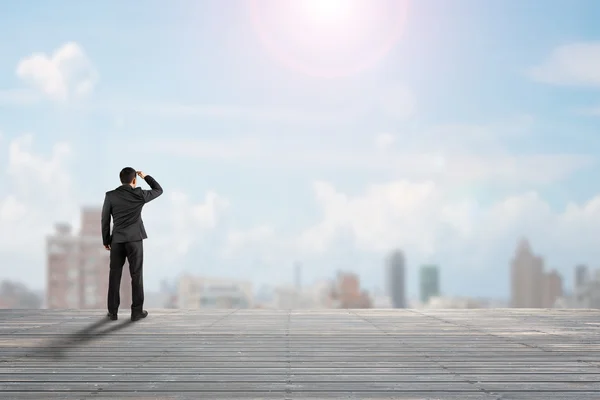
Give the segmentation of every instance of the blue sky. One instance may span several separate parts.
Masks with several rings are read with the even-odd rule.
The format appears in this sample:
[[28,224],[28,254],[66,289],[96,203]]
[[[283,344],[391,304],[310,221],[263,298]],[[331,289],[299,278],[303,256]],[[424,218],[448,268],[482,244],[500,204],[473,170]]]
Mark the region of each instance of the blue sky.
[[[526,235],[536,250],[570,282],[574,263],[592,262],[600,255],[591,237],[599,232],[600,210],[595,208],[600,142],[597,130],[600,106],[600,3],[593,1],[409,1],[404,19],[399,1],[373,1],[358,15],[342,5],[319,20],[317,7],[308,3],[306,13],[290,8],[291,1],[257,1],[254,15],[248,1],[194,1],[134,3],[62,1],[60,7],[41,1],[0,4],[0,33],[6,39],[0,47],[0,156],[4,184],[0,190],[0,230],[7,262],[0,266],[0,276],[24,280],[33,272],[32,286],[43,287],[43,238],[57,220],[76,221],[79,205],[100,205],[105,191],[117,185],[117,172],[128,164],[153,175],[166,188],[165,197],[148,207],[144,215],[149,233],[146,281],[150,288],[182,271],[249,278],[259,284],[293,280],[293,260],[303,261],[307,281],[330,277],[340,268],[358,271],[368,288],[384,287],[382,263],[386,252],[398,246],[408,254],[410,293],[416,294],[416,267],[432,261],[441,264],[444,293],[501,296],[508,294],[508,264],[519,237]],[[340,74],[367,59],[383,40],[393,40],[391,47],[362,70],[346,76],[315,76],[289,65],[290,60],[301,60],[311,71],[324,72],[327,65]],[[62,48],[66,66],[55,70],[49,58]],[[53,146],[60,143],[71,151],[51,162]],[[78,84],[91,84],[83,95],[74,94]],[[275,53],[259,32],[279,44]],[[31,62],[35,53],[43,54],[48,63]],[[21,143],[23,135],[32,135],[32,146]],[[34,249],[29,243],[31,228],[36,230]],[[260,31],[251,15],[263,17]],[[19,209],[24,217],[8,220]],[[347,11],[350,23],[340,17]],[[175,246],[174,257],[165,256]],[[400,36],[391,35],[400,26]]]

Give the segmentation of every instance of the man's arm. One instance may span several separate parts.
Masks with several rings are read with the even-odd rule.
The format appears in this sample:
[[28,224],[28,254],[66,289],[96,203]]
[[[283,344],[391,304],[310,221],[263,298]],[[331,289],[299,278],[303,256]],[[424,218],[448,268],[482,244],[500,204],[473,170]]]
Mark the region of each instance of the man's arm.
[[138,171],[138,175],[146,181],[151,188],[151,190],[142,190],[143,195],[145,204],[149,202],[160,196],[163,192],[163,190],[159,183],[155,179],[148,175],[147,175],[140,171]]
[[108,193],[105,196],[105,198],[102,210],[101,223],[102,237],[104,247],[110,246],[110,227],[112,207],[109,198]]

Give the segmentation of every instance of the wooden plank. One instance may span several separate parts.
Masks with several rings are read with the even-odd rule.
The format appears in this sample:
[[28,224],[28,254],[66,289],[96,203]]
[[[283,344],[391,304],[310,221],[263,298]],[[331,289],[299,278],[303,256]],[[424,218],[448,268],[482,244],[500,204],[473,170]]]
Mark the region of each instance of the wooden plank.
[[199,311],[177,310],[151,310],[150,318],[133,324],[125,319],[112,323],[87,310],[0,310],[0,398],[23,399],[119,398],[128,399],[331,399],[494,399],[598,399],[600,393],[600,311],[588,310],[502,310],[215,310]]

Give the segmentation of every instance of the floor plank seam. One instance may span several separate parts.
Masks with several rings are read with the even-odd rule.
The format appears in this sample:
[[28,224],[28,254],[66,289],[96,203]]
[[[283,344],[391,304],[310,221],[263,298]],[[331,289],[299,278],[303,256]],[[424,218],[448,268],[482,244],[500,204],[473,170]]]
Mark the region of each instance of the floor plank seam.
[[[478,391],[483,393],[488,396],[490,396],[490,400],[501,400],[503,397],[497,393],[494,393],[489,391],[477,384],[477,382],[474,382],[451,370],[437,360],[433,358],[426,353],[420,352],[421,356],[433,363],[434,363],[447,372],[462,380],[462,381],[471,385],[475,387]],[[386,331],[368,319],[364,317],[358,313],[348,308],[348,311],[371,325],[383,333],[392,337],[399,342],[404,346],[408,347],[407,343],[391,335]]]
[[[511,339],[501,335],[485,331],[477,328],[471,325],[458,323],[446,320],[442,318],[430,315],[420,312],[416,310],[408,310],[418,314],[441,322],[473,331],[497,338],[513,344],[517,344],[528,348],[542,351],[542,352],[554,354],[558,352],[539,346],[533,345],[519,341]],[[596,368],[599,368],[600,366],[584,360],[578,359],[577,358],[577,362]],[[545,334],[563,338],[569,338],[566,336],[557,334],[553,334],[549,333],[539,330],[531,329],[532,331]]]
[[[50,354],[51,357],[58,359],[62,357],[62,351],[55,351],[53,346],[48,346],[57,342],[64,343],[68,344],[73,341],[77,341],[76,339],[67,341],[61,340],[56,340],[52,341],[47,345],[41,348],[35,348],[31,351],[26,351],[23,355],[19,356],[9,357],[5,359],[0,360],[0,363],[5,362],[13,361],[20,362],[26,361],[34,357],[45,353]],[[9,335],[20,334],[26,331],[33,329],[41,328],[43,326],[39,325],[32,327],[26,329],[14,331],[9,333]],[[58,321],[58,322],[44,326],[45,327],[59,325],[64,323],[64,321]],[[83,318],[86,320],[93,318],[93,316]],[[95,327],[98,323],[91,325]],[[79,336],[84,336],[87,334],[85,333]]]
[[286,352],[285,350],[286,358],[286,374],[285,395],[284,400],[291,400],[292,387],[291,372],[291,359],[290,361],[291,356],[290,351],[290,336],[291,314],[292,310],[288,310],[287,315],[285,330],[286,344]]
[[[500,339],[509,343],[516,344],[532,349],[538,350],[547,353],[556,353],[556,352],[546,348],[539,346],[533,345],[516,340],[511,339],[501,335],[492,333],[467,324],[463,324],[447,320],[443,318],[427,314],[414,309],[410,309],[409,311],[425,317],[433,319],[443,323],[449,324],[453,326],[457,326],[465,329],[473,331]],[[600,365],[596,365],[592,363],[587,362],[584,360],[577,359],[577,362],[596,368],[600,368]],[[537,332],[547,334],[549,333],[537,330]],[[566,336],[556,335],[555,336],[566,338]],[[501,400],[504,397],[500,397]]]
[[[569,339],[569,337],[565,335],[557,334],[535,329],[531,329],[531,331],[544,334],[547,335],[557,337],[564,339]],[[577,361],[588,366],[590,366],[596,368],[600,368],[600,365],[584,360],[578,359]],[[591,342],[587,344],[592,344],[596,343],[593,341],[589,341]],[[600,362],[600,358],[599,360],[595,361],[596,362]],[[551,352],[553,351],[551,350],[547,350]]]
[[[48,356],[3,360],[0,364],[0,397],[15,400],[51,399],[138,400],[254,399],[271,400],[376,400],[424,399],[449,400],[583,400],[600,398],[600,312],[580,313],[576,310],[559,313],[554,310],[424,310],[375,309],[288,310],[186,310],[149,312],[155,317],[131,325],[131,329],[103,335],[109,326],[114,329],[120,322],[106,322],[91,335],[81,334],[96,321],[86,321],[92,312],[74,310],[35,312],[0,326],[0,351],[3,357],[19,357],[57,339],[55,350],[63,350],[66,358],[54,361]],[[33,328],[12,334],[18,327]],[[24,313],[0,314],[12,318]],[[75,335],[77,340],[69,345],[67,340]],[[64,325],[55,324],[62,318]]]
[[[173,346],[169,346],[158,354],[146,360],[142,361],[136,365],[136,370],[139,370],[151,363],[160,357],[162,357],[169,353],[169,351],[180,346],[184,341],[178,341]],[[202,331],[214,326],[238,311],[240,309],[235,309],[230,312],[222,316],[207,326],[202,328],[199,332],[194,332],[194,334],[198,334]],[[107,393],[103,388],[98,388],[98,389],[91,391],[91,399],[101,393]],[[145,320],[141,323],[146,322]]]

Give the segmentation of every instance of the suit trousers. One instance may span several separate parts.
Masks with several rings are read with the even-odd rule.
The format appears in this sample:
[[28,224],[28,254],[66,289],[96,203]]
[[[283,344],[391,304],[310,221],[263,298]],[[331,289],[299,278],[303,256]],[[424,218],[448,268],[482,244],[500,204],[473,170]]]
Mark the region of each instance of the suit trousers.
[[131,276],[132,298],[131,310],[132,314],[141,313],[143,309],[144,296],[143,279],[143,240],[120,243],[112,243],[110,253],[110,267],[108,297],[108,312],[116,314],[120,304],[120,295],[119,291],[121,283],[122,271],[126,260],[128,261]]

